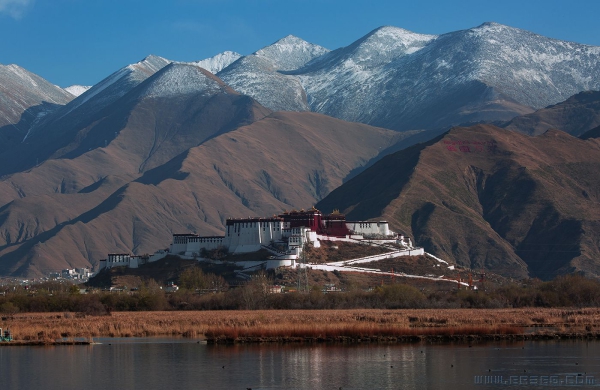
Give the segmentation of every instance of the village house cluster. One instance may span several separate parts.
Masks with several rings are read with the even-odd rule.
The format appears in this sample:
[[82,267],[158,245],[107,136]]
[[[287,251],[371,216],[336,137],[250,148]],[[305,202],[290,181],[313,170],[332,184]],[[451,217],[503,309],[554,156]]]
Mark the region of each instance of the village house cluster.
[[48,276],[50,280],[64,279],[68,280],[81,281],[86,281],[94,275],[90,268],[85,267],[83,268],[65,269],[59,272],[51,272]]

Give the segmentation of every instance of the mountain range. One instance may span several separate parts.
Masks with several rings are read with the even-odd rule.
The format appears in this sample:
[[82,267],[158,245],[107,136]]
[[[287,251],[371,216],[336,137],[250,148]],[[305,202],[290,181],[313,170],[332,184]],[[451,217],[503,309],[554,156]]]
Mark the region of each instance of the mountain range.
[[[253,97],[266,107],[294,111],[307,109],[346,120],[365,123],[397,130],[440,129],[471,122],[505,120],[560,102],[581,91],[600,89],[600,48],[546,38],[526,31],[494,23],[486,23],[478,27],[437,36],[418,34],[396,27],[380,27],[348,46],[331,51],[288,37],[272,45],[272,52],[289,52],[294,61],[283,66],[260,52],[240,59],[217,74],[234,88]],[[283,83],[287,88],[273,88]]]
[[[51,270],[87,266],[113,252],[147,253],[167,246],[173,233],[195,231],[202,234],[220,234],[227,217],[272,215],[287,209],[307,207],[340,208],[357,218],[388,218],[393,227],[413,236],[426,249],[467,266],[487,268],[506,275],[548,277],[577,269],[597,275],[591,257],[597,250],[587,232],[594,232],[595,182],[584,178],[594,170],[598,108],[600,83],[600,48],[555,40],[495,23],[486,23],[478,27],[437,36],[418,34],[394,27],[381,27],[346,47],[330,50],[290,35],[247,56],[228,51],[194,63],[175,62],[154,55],[120,69],[93,86],[62,89],[15,65],[0,66],[0,273],[4,275],[39,275]],[[543,230],[563,222],[587,233],[567,235],[582,254],[572,257],[559,256],[545,267],[526,253],[533,239],[557,240],[561,229]],[[478,153],[446,153],[447,142],[469,136],[471,131],[494,148],[494,153],[469,160]],[[533,188],[530,193],[497,195],[496,190],[513,188],[519,183]],[[455,125],[489,121],[506,128],[484,127],[449,129]],[[564,210],[567,195],[584,196],[580,208]],[[424,195],[420,201],[406,198],[403,191],[415,187]],[[568,175],[585,181],[572,193],[564,189],[574,185]],[[587,161],[575,160],[578,147]],[[526,228],[537,223],[545,227],[534,231]],[[540,156],[528,156],[539,149]]]

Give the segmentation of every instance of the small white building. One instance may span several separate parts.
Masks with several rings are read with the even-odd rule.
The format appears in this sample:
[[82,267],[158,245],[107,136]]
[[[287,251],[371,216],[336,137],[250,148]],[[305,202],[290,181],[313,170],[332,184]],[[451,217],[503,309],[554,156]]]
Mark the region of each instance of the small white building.
[[74,269],[63,269],[61,273],[63,278],[72,278],[75,274],[76,276],[76,270]]

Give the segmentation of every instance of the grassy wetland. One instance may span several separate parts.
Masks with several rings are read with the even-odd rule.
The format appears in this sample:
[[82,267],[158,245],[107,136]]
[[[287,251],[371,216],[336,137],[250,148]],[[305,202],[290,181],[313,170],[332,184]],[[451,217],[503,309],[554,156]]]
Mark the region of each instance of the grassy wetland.
[[377,309],[325,310],[270,310],[115,312],[104,316],[76,315],[69,313],[24,313],[2,318],[0,327],[12,329],[15,340],[52,344],[57,340],[93,339],[99,337],[128,337],[175,336],[206,340],[210,343],[275,342],[353,342],[470,341],[498,339],[575,338],[597,338],[600,334],[600,309],[594,308],[579,309],[565,308],[537,308],[531,309],[422,309],[387,310]]
[[[439,289],[440,283],[410,285],[400,282],[368,288],[349,282],[342,291],[326,292],[316,283],[304,292],[288,289],[283,293],[273,293],[273,281],[268,274],[258,274],[246,283],[231,288],[221,277],[190,268],[179,275],[178,283],[182,289],[174,292],[165,291],[154,279],[146,280],[138,287],[109,291],[96,288],[82,293],[78,286],[65,284],[41,284],[26,288],[16,286],[5,290],[0,297],[0,328],[11,328],[14,339],[23,342],[53,344],[59,341],[93,340],[98,337],[133,337],[172,336],[206,340],[211,343],[276,342],[355,342],[468,341],[492,339],[595,338],[600,337],[600,282],[577,275],[570,275],[546,282],[534,280],[493,284],[488,283],[479,290],[459,289],[452,283],[444,283],[445,289]],[[339,279],[348,277],[345,272]]]

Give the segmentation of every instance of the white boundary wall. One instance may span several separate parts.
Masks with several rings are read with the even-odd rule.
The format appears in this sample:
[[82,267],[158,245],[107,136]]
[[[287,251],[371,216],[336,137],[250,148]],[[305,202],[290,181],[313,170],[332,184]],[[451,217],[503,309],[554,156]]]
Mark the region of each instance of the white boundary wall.
[[379,255],[375,255],[361,258],[337,262],[327,263],[327,265],[337,266],[341,266],[345,265],[365,263],[404,256],[417,256],[422,255],[425,253],[423,248],[414,248],[416,249],[405,250],[401,250],[390,252],[384,253]]

